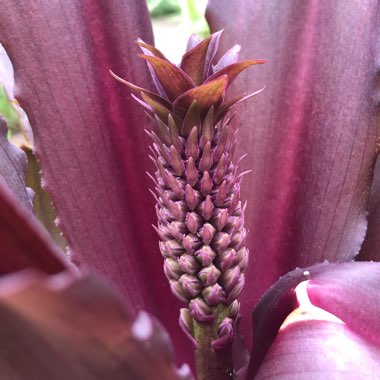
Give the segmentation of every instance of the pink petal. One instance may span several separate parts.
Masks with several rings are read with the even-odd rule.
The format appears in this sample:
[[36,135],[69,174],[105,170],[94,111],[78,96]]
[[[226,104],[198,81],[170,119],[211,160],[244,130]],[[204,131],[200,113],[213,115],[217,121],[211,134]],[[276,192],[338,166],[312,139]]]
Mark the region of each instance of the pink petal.
[[48,277],[44,277],[35,273],[21,273],[3,278],[0,285],[0,310],[2,353],[0,357],[0,365],[2,377],[16,379],[107,379],[174,379],[179,380],[174,363],[168,335],[156,321],[146,313],[141,312],[134,321],[115,293],[96,277],[92,276],[77,278],[67,273]]
[[0,37],[14,64],[20,102],[27,112],[35,133],[37,152],[41,160],[43,175],[47,189],[52,195],[62,229],[69,242],[73,260],[81,265],[101,273],[119,289],[134,310],[143,308],[154,314],[168,326],[179,348],[178,355],[183,358],[187,352],[182,343],[184,338],[178,326],[179,303],[174,300],[162,270],[162,261],[151,225],[155,222],[154,203],[148,191],[148,180],[144,171],[153,168],[146,151],[151,139],[143,132],[149,125],[142,109],[131,98],[128,91],[110,76],[109,69],[143,87],[147,87],[147,72],[144,62],[135,57],[139,50],[134,41],[139,37],[152,43],[151,26],[145,2],[114,0],[102,2],[68,0],[63,3],[46,0],[32,3],[27,9],[22,2],[0,2]]
[[[236,115],[240,138],[237,147],[237,157],[248,151],[248,160],[242,161],[242,170],[253,169],[253,174],[243,181],[242,198],[248,200],[246,224],[251,231],[246,242],[252,253],[247,273],[247,284],[242,294],[242,312],[245,316],[259,297],[279,276],[298,266],[304,267],[328,259],[332,261],[347,261],[357,254],[365,233],[366,225],[366,204],[376,152],[375,105],[374,95],[376,75],[374,36],[378,33],[377,3],[367,0],[358,7],[349,6],[345,3],[330,1],[296,3],[261,0],[253,2],[241,0],[236,2],[211,0],[207,9],[212,31],[225,27],[224,47],[237,43],[242,45],[242,58],[263,57],[269,62],[252,73],[245,73],[233,83],[231,97],[252,90],[252,82],[259,88],[266,85],[265,91],[250,104],[241,105]],[[242,322],[243,332],[250,331],[246,317]]]

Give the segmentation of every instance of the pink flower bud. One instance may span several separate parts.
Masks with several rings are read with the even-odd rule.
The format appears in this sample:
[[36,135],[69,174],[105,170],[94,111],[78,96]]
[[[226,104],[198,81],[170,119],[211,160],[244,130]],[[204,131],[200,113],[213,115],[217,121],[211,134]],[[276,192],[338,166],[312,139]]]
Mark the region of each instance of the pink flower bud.
[[224,291],[221,286],[217,283],[214,284],[210,286],[208,286],[202,291],[202,295],[204,299],[209,306],[215,306],[225,301],[225,295]]
[[216,232],[216,230],[210,223],[206,223],[203,227],[200,232],[200,236],[204,244],[209,245],[213,238]]
[[189,304],[189,309],[191,314],[195,320],[201,323],[211,323],[214,321],[214,317],[215,318],[211,308],[201,299],[203,298],[198,297],[198,298],[191,300]]
[[172,145],[170,148],[171,165],[178,176],[182,176],[183,175],[185,171],[185,167],[180,155],[177,149]]
[[185,172],[187,183],[194,187],[198,181],[198,171],[195,164],[193,157],[190,157],[187,163]]
[[220,253],[221,253],[225,250],[226,250],[229,245],[231,241],[231,236],[228,234],[224,232],[218,232],[215,236],[213,240],[212,247]]
[[193,187],[188,184],[187,183],[185,190],[185,199],[188,206],[190,210],[194,210],[198,205],[202,197],[200,193],[196,190],[192,188]]
[[237,253],[237,264],[242,272],[245,270],[248,264],[249,256],[249,252],[247,248],[246,247],[242,247]]
[[193,274],[197,272],[200,267],[200,263],[199,262],[193,255],[187,254],[185,253],[179,258],[178,263],[179,266],[182,271],[189,274]]
[[202,219],[197,213],[193,212],[189,212],[191,213],[187,213],[185,220],[186,225],[189,231],[193,234],[197,234],[199,228],[200,228],[202,221]]
[[214,206],[211,199],[210,195],[207,195],[205,201],[201,202],[201,203],[197,209],[197,210],[200,214],[205,220],[209,220],[211,217],[213,212]]
[[193,298],[197,296],[201,290],[202,286],[199,280],[196,276],[188,274],[183,274],[180,278],[178,282],[181,286],[184,294],[190,298]]
[[185,152],[188,159],[191,157],[195,161],[197,160],[199,156],[198,135],[198,130],[196,126],[194,126],[191,130],[189,135],[186,141],[186,145]]
[[223,272],[222,277],[221,275],[220,283],[225,291],[226,291],[228,294],[237,283],[240,275],[240,269],[237,265]]
[[213,224],[214,225],[215,225],[218,231],[221,231],[223,229],[227,222],[228,218],[228,210],[226,209],[215,208],[214,211],[213,216],[211,220]]
[[228,269],[233,265],[234,265],[237,259],[237,254],[235,250],[231,248],[228,248],[218,255],[216,262],[219,268],[224,272]]
[[227,195],[226,180],[224,180],[219,187],[219,188],[216,194],[214,202],[216,206],[220,207],[224,205]]
[[244,274],[241,274],[239,277],[237,282],[233,289],[230,291],[225,302],[226,305],[230,305],[233,301],[235,301],[240,294],[243,289],[245,282],[245,278]]
[[213,261],[216,256],[216,254],[208,245],[202,247],[202,248],[195,252],[195,255],[202,265],[202,266],[206,267],[212,264]]
[[183,273],[177,260],[172,258],[167,258],[164,262],[164,270],[166,277],[170,280],[178,280]]
[[200,188],[201,192],[204,196],[206,196],[210,194],[213,188],[213,183],[208,171],[205,171],[201,180],[201,184]]
[[201,172],[204,172],[210,170],[213,164],[213,160],[211,150],[211,142],[207,142],[207,143],[203,151],[202,156],[199,163],[199,168]]
[[182,244],[186,251],[191,254],[193,253],[200,247],[201,243],[199,239],[196,235],[192,234],[189,234],[185,236],[182,241]]
[[211,264],[210,266],[206,267],[203,268],[199,271],[198,276],[201,280],[203,284],[203,285],[207,286],[215,284],[219,278],[221,274],[221,271],[213,265]]

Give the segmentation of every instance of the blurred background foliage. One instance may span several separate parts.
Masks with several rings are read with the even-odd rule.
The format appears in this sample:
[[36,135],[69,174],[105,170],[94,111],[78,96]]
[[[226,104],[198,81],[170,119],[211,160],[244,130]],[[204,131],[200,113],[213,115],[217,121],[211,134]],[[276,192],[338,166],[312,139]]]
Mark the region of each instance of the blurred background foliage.
[[155,39],[155,45],[170,59],[177,63],[179,63],[181,57],[185,50],[188,38],[190,34],[195,33],[204,38],[210,34],[209,28],[204,16],[207,3],[207,0],[147,0],[148,7],[151,15]]

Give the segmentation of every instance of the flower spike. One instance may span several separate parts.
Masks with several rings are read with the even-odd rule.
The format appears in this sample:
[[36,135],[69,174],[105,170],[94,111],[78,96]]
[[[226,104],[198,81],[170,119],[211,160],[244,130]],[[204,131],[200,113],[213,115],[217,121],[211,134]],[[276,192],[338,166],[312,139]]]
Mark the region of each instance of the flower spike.
[[[232,161],[233,150],[236,144],[236,131],[231,124],[232,118],[224,118],[225,114],[236,104],[245,99],[244,94],[234,100],[225,102],[226,90],[239,73],[251,66],[266,62],[262,60],[236,61],[240,47],[234,46],[217,64],[213,62],[218,47],[221,31],[201,41],[195,36],[191,37],[185,54],[179,67],[173,64],[157,49],[141,41],[137,41],[144,53],[141,57],[146,60],[159,94],[154,94],[113,75],[116,79],[130,87],[135,96],[141,96],[140,102],[153,113],[157,131],[148,133],[152,139],[156,162],[157,204],[156,209],[159,221],[156,229],[161,240],[159,246],[165,260],[164,269],[174,295],[189,306],[181,310],[180,325],[195,344],[199,379],[225,379],[221,353],[231,346],[234,328],[238,315],[239,305],[237,299],[244,285],[244,273],[248,260],[248,251],[245,246],[244,212],[240,200],[240,177],[237,173],[237,167]],[[205,375],[202,360],[208,360],[216,365],[213,377]],[[210,354],[219,357],[211,360]]]

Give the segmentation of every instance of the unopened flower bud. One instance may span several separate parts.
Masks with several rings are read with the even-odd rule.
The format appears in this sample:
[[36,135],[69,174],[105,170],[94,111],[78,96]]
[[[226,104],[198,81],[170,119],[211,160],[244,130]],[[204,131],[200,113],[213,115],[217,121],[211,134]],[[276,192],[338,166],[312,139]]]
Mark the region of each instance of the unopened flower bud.
[[185,173],[186,175],[186,179],[188,183],[189,184],[193,187],[195,186],[198,181],[198,173],[193,157],[190,157],[188,160],[186,167]]
[[180,154],[176,148],[172,145],[170,148],[171,165],[178,176],[182,176],[183,175],[185,171],[185,167],[182,159],[181,158]]
[[240,307],[239,302],[235,299],[231,304],[229,307],[228,314],[228,316],[234,320],[238,317],[240,309]]
[[228,234],[224,232],[218,232],[215,236],[213,240],[212,247],[220,253],[227,249],[231,241],[231,236]]
[[196,126],[194,126],[191,130],[189,135],[186,141],[186,145],[185,152],[187,157],[190,158],[190,157],[195,161],[197,160],[199,156],[198,135],[198,130]]
[[190,312],[194,319],[199,322],[202,323],[212,323],[214,319],[215,318],[211,308],[202,300],[203,299],[199,297],[190,301],[189,306]]
[[178,280],[183,273],[181,269],[177,260],[172,258],[169,258],[164,261],[164,270],[165,274],[169,280]]
[[219,268],[224,272],[228,269],[234,264],[237,259],[237,254],[235,250],[231,248],[228,248],[218,255],[216,262]]
[[188,337],[192,342],[195,348],[196,342],[193,335],[193,319],[190,312],[187,308],[181,308],[180,311],[179,324],[181,328]]
[[218,163],[213,177],[213,182],[216,184],[220,184],[223,180],[227,170],[228,164],[227,155],[224,153]]
[[240,274],[240,275],[236,284],[232,290],[229,293],[225,302],[226,305],[230,305],[233,301],[237,299],[243,289],[245,282],[245,278],[244,274]]
[[209,195],[211,192],[213,188],[213,183],[209,173],[207,172],[209,171],[205,171],[203,174],[200,184],[201,185],[200,187],[201,193],[205,196]]
[[227,195],[227,184],[225,179],[220,185],[215,197],[215,201],[214,201],[216,206],[220,207],[224,205]]
[[225,318],[220,324],[218,328],[218,332],[219,338],[215,339],[212,343],[212,348],[215,350],[225,349],[227,347],[232,343],[233,337],[233,325],[234,321],[230,318]]
[[195,252],[195,255],[202,265],[202,266],[206,267],[212,264],[213,261],[216,256],[216,255],[215,251],[211,249],[211,247],[207,246],[203,246],[202,248]]
[[178,241],[173,239],[174,240],[171,240],[164,242],[165,250],[166,253],[171,256],[179,256],[185,252],[184,248]]
[[184,201],[180,201],[174,202],[170,200],[169,203],[169,209],[172,214],[177,221],[183,221],[185,220],[186,210],[187,209],[186,204]]
[[202,285],[197,277],[193,275],[187,274],[185,274],[180,277],[179,281],[178,281],[182,288],[184,293],[185,294],[192,298],[196,297],[202,289]]
[[185,236],[182,241],[182,244],[186,251],[191,254],[193,253],[200,247],[201,243],[199,239],[196,235],[192,234],[189,234]]
[[203,244],[209,245],[211,242],[216,232],[216,230],[211,224],[207,223],[206,222],[200,232],[200,234]]
[[200,193],[191,186],[188,184],[187,183],[185,190],[185,199],[188,206],[190,210],[194,210],[198,205],[202,197]]
[[201,172],[204,172],[210,170],[213,164],[213,160],[211,152],[211,142],[207,142],[207,143],[203,151],[202,156],[199,163],[199,168]]
[[165,181],[167,184],[172,190],[175,195],[180,199],[182,199],[184,196],[184,190],[182,186],[183,186],[180,180],[175,178],[169,171],[166,171],[166,176]]
[[208,286],[202,291],[202,295],[204,299],[209,306],[215,306],[219,304],[224,302],[225,298],[225,294],[224,291],[221,286],[217,283],[214,284],[210,286]]
[[174,238],[178,240],[182,240],[184,235],[186,231],[186,227],[185,223],[178,221],[173,221],[167,225],[167,229]]
[[170,287],[172,292],[176,297],[185,302],[188,302],[192,297],[186,292],[184,290],[181,285],[178,281],[170,281]]
[[215,208],[214,211],[213,216],[211,220],[213,224],[214,225],[215,225],[218,231],[221,231],[225,226],[227,222],[228,218],[228,210],[226,209]]
[[221,275],[220,283],[225,291],[229,293],[236,284],[237,284],[240,274],[240,269],[237,265],[223,272],[222,277]]
[[231,247],[233,247],[236,251],[240,250],[240,249],[245,243],[246,234],[246,230],[244,229],[242,229],[242,230],[234,234],[231,241]]
[[241,271],[244,271],[248,265],[249,253],[248,249],[245,247],[241,247],[237,253],[237,263],[240,268]]
[[194,255],[187,254],[185,253],[179,258],[178,263],[179,266],[182,271],[189,274],[195,274],[198,270],[200,268],[200,264],[198,260],[194,257]]
[[202,222],[202,218],[195,212],[189,212],[191,213],[187,213],[185,220],[186,225],[189,230],[192,234],[197,234],[198,230],[200,227]]
[[199,271],[198,275],[204,285],[207,286],[212,285],[216,283],[221,274],[221,271],[213,265],[211,265],[203,268]]
[[197,209],[197,210],[200,214],[205,220],[209,220],[211,218],[214,208],[210,195],[207,195],[205,201],[201,202],[201,203]]

